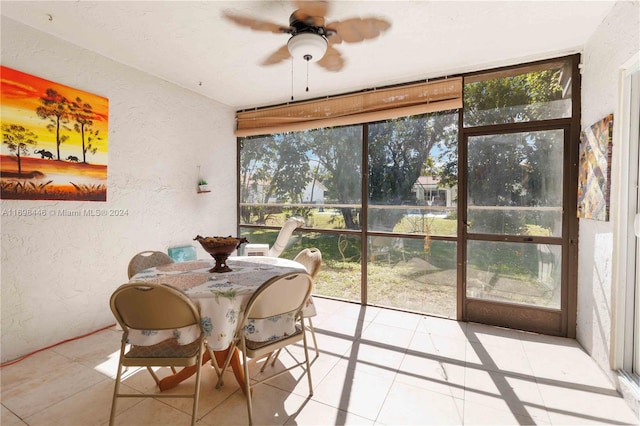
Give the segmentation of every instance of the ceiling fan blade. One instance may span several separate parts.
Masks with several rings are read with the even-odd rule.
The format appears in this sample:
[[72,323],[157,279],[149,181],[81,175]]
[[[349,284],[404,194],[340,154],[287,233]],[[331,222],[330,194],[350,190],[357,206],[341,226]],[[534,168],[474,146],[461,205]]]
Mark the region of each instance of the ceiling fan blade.
[[330,45],[329,45],[325,54],[317,63],[319,65],[329,71],[335,72],[339,71],[343,68],[344,64],[344,60],[340,52],[336,49]]
[[326,16],[328,9],[328,2],[324,1],[308,0],[310,1],[299,0],[292,2],[297,6],[297,10],[293,12],[293,16],[298,20],[304,22],[308,25],[315,26],[324,26],[324,16]]
[[343,41],[340,35],[334,30],[330,30],[326,36],[327,40],[330,45],[333,44],[339,44]]
[[288,26],[282,26],[277,24],[248,17],[237,15],[232,14],[227,12],[223,12],[223,16],[227,19],[241,26],[245,26],[257,31],[266,31],[278,34],[281,33],[290,33],[293,29]]
[[274,52],[261,63],[261,65],[271,65],[276,64],[282,61],[288,59],[291,55],[286,44]]
[[338,21],[327,24],[325,28],[329,31],[335,31],[339,36],[342,41],[350,43],[359,42],[368,39],[376,38],[383,32],[387,30],[391,25],[387,20],[380,18],[352,18],[344,21]]

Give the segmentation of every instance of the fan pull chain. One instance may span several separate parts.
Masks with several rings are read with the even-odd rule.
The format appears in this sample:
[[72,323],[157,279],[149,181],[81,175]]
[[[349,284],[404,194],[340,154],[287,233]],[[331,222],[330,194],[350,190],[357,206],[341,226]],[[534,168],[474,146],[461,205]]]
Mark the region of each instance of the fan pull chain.
[[306,75],[306,92],[309,92],[309,64],[311,58],[313,58],[309,55],[305,55],[304,58],[306,61],[307,66]]
[[295,100],[294,99],[293,93],[294,81],[293,83],[294,77],[293,66],[294,60],[292,56],[291,59],[291,101]]

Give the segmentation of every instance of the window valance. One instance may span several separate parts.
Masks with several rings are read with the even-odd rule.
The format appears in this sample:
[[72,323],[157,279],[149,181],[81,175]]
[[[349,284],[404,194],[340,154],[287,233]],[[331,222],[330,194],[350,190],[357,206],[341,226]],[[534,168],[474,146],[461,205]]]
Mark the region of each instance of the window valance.
[[457,77],[440,80],[373,90],[297,103],[240,112],[236,113],[237,125],[236,136],[241,137],[312,129],[378,121],[407,116],[460,108],[462,107],[462,77]]

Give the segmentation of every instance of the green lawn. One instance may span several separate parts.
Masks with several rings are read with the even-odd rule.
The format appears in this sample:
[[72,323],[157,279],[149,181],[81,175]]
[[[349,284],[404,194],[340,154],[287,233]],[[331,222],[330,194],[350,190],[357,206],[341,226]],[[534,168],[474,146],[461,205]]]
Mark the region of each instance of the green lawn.
[[[438,315],[455,318],[457,271],[457,242],[430,239],[426,241],[421,238],[384,238],[383,244],[388,244],[389,252],[368,262],[367,291],[367,303]],[[468,259],[468,287],[482,292],[482,297],[547,306],[553,306],[556,295],[537,282],[539,256],[535,245],[524,245],[520,251],[503,245],[493,246],[489,242],[486,247],[477,247]],[[281,257],[292,259],[305,247],[316,247],[321,250],[323,257],[323,266],[316,280],[314,294],[361,302],[361,257],[360,236],[307,231],[294,233]],[[426,225],[431,235],[453,236],[457,231],[457,220],[447,218],[427,218],[407,216],[393,230],[399,233],[421,233]],[[341,216],[322,212],[307,219],[307,226],[323,229],[343,229]],[[280,230],[248,229],[242,234],[252,243],[264,243],[273,244]],[[545,229],[537,226],[528,226],[528,235],[545,235]],[[274,221],[281,224],[286,218],[280,215]]]

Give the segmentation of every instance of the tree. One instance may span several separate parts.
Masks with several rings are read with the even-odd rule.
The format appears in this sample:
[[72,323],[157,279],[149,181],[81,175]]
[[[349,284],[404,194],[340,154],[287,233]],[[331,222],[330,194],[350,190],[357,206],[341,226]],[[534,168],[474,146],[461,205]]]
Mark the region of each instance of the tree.
[[[464,119],[465,127],[505,123],[510,123],[557,118],[563,104],[562,88],[559,83],[561,70],[546,70],[520,74],[512,76],[480,81],[464,85],[464,100],[465,110]],[[566,99],[565,102],[570,106],[570,99]],[[557,104],[561,107],[553,107]]]
[[35,146],[37,143],[37,136],[35,133],[20,125],[12,124],[2,124],[3,139],[3,143],[7,145],[10,152],[13,154],[11,158],[18,163],[18,174],[22,176],[21,157],[29,154],[29,146]]
[[83,159],[83,163],[87,163],[86,158],[86,153],[89,152],[93,154],[97,153],[97,147],[93,144],[102,139],[99,134],[99,130],[92,128],[94,115],[92,107],[89,103],[83,102],[80,97],[76,97],[75,101],[69,102],[68,107],[70,117],[75,121],[73,129],[81,135]]
[[[321,182],[327,187],[326,197],[337,204],[362,204],[362,159],[363,125],[344,126],[346,127],[324,128],[241,140],[241,200],[247,203],[246,196],[258,193],[258,187],[263,187],[261,203],[267,203],[272,196],[301,203],[300,196],[309,183]],[[457,115],[449,111],[416,117],[407,117],[369,125],[369,193],[371,205],[400,205],[410,203],[415,204],[412,194],[413,186],[424,169],[435,167],[429,156],[432,147],[442,143],[443,138],[455,139]],[[370,221],[377,230],[392,230],[405,212],[379,209],[370,211]],[[360,210],[345,206],[340,210],[346,229],[360,229]],[[310,165],[311,161],[318,161],[312,173]]]
[[61,129],[68,129],[65,125],[69,122],[68,118],[69,114],[68,109],[69,101],[61,94],[59,94],[55,89],[48,88],[45,95],[39,99],[43,106],[37,107],[36,112],[38,116],[42,119],[50,121],[46,128],[50,131],[55,131],[57,152],[57,160],[61,162],[60,151],[60,144],[66,141],[69,137],[69,136],[61,134]]
[[[526,205],[526,191],[520,186],[527,171],[525,164],[527,155],[526,146],[517,134],[478,136],[470,139],[468,148],[471,161],[468,171],[469,201],[469,206],[519,206]],[[493,210],[472,210],[469,215],[469,222],[473,224],[473,232],[480,232],[514,234],[522,234],[525,229],[525,223],[519,219],[519,212],[509,210],[497,212]]]
[[[470,138],[469,147],[468,190],[471,206],[561,206],[561,190],[552,190],[563,183],[554,180],[562,152],[562,140],[551,132],[519,133]],[[465,110],[464,121],[466,126],[473,126],[520,122],[556,118],[562,115],[565,104],[570,105],[570,101],[562,98],[562,88],[559,83],[560,70],[546,70],[466,84],[464,89],[465,97]],[[526,223],[536,223],[551,228],[555,219],[553,214],[529,213],[523,214],[511,211],[504,211],[499,214],[490,211],[476,211],[470,219],[476,231],[495,233],[526,233]],[[452,145],[450,150],[456,154],[444,161],[442,181],[457,182],[457,147]]]
[[[310,180],[308,159],[304,136],[300,133],[286,133],[254,138],[249,138],[241,140],[241,155],[240,164],[242,180],[241,185],[241,202],[255,201],[266,204],[274,197],[280,202],[290,201],[296,203],[302,202],[302,195],[306,186]],[[271,209],[259,208],[255,209],[243,209],[243,219],[250,223],[252,219],[250,215],[255,214],[257,223],[265,223]]]
[[[456,140],[457,132],[457,115],[449,110],[425,115],[399,118],[369,125],[369,206],[382,205],[415,205],[416,201],[413,195],[413,186],[427,166],[432,168],[430,157],[435,146]],[[406,212],[392,209],[370,209],[369,219],[370,229],[385,231],[392,231]]]
[[275,141],[278,146],[278,154],[277,161],[274,165],[270,188],[267,195],[275,195],[280,202],[289,201],[294,203],[298,203],[302,202],[302,195],[306,186],[309,182],[309,173],[310,167],[307,155],[307,148],[303,137],[295,133],[286,133],[275,136]]
[[85,131],[86,143],[83,143],[83,160],[86,164],[86,153],[89,152],[92,154],[96,153],[98,148],[95,146],[102,138],[98,129],[87,128]]
[[[270,166],[275,154],[274,151],[275,146],[272,135],[248,138],[242,138],[240,141],[240,203],[251,203],[262,202],[263,183],[262,180],[267,179],[270,174]],[[261,207],[242,207],[240,210],[241,217],[244,223],[254,223],[265,224],[268,214],[265,208]]]
[[[311,151],[319,163],[318,179],[327,187],[327,196],[330,200],[334,200],[339,204],[361,204],[362,192],[362,126],[346,126],[348,127],[324,128],[303,132]],[[344,207],[340,209],[346,229],[360,229],[359,213],[353,209]]]

